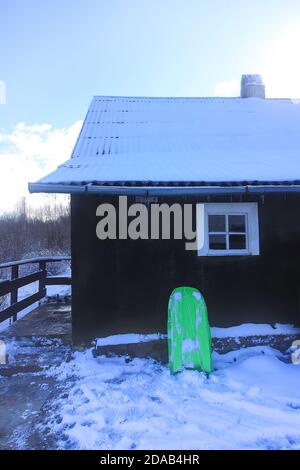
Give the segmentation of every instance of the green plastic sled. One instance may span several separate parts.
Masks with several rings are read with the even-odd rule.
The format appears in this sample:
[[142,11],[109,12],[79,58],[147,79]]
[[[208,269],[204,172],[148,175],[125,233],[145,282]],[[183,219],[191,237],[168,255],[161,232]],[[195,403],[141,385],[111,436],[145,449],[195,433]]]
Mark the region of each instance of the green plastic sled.
[[204,299],[201,294],[197,289],[189,287],[180,287],[173,290],[169,300],[168,311],[168,342],[169,364],[171,373],[176,373],[186,368],[201,370],[207,373],[212,372],[211,343],[211,338],[210,327],[208,322],[207,309]]

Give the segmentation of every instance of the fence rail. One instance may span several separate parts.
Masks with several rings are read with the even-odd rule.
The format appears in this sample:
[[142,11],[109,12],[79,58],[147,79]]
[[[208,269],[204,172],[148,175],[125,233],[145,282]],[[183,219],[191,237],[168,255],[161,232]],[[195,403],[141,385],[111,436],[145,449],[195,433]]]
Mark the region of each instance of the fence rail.
[[[11,270],[11,279],[0,282],[0,298],[7,295],[10,295],[10,305],[0,312],[0,323],[10,318],[15,322],[17,319],[17,315],[20,311],[37,302],[47,295],[46,286],[49,285],[71,285],[71,277],[67,276],[48,276],[47,267],[47,263],[54,263],[66,261],[70,261],[71,257],[45,257],[43,258],[32,258],[23,260],[8,262],[0,264],[0,270],[10,268]],[[18,289],[34,282],[38,282],[38,291],[35,293],[21,300],[18,300]],[[29,264],[38,265],[38,270],[34,273],[21,276],[19,274],[19,266]]]

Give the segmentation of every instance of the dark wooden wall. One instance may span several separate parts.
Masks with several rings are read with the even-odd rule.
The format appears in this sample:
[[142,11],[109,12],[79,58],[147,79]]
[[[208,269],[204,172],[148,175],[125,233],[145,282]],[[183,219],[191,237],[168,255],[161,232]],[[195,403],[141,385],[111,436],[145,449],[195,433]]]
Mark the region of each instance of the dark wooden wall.
[[[110,240],[100,241],[96,236],[96,225],[99,219],[96,215],[96,207],[103,202],[117,203],[118,198],[94,195],[73,195],[71,199],[72,221],[72,244],[73,326],[74,340],[78,341],[111,334],[137,332],[166,332],[168,299],[175,286],[192,286],[198,288],[204,296],[208,307],[209,319],[211,326],[229,326],[248,322],[261,323],[290,322],[300,324],[300,200],[298,194],[269,194],[264,196],[241,196],[216,198],[198,197],[183,197],[161,198],[156,202],[180,203],[203,202],[259,202],[260,256],[198,257],[196,251],[186,251],[182,240]],[[136,202],[136,198],[131,198],[130,202]]]

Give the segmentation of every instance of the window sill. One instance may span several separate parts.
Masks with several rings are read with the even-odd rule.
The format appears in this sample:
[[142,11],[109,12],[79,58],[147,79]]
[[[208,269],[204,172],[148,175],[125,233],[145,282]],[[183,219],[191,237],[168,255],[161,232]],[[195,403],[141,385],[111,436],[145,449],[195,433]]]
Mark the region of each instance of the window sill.
[[257,253],[252,253],[248,251],[228,251],[224,252],[215,252],[199,253],[198,251],[198,257],[237,257],[235,256],[244,257],[248,257],[259,256],[259,254]]

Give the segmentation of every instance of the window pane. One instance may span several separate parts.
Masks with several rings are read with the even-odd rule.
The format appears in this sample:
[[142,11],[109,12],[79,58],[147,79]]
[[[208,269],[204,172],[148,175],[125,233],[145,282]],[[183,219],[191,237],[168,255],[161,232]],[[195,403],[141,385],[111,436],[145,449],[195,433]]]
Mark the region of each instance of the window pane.
[[209,215],[209,232],[224,232],[226,231],[225,216],[226,215]]
[[246,249],[246,236],[244,235],[229,235],[229,249]]
[[229,232],[246,232],[246,228],[245,215],[229,215],[228,218],[228,228]]
[[226,235],[221,234],[219,235],[209,235],[209,248],[213,250],[226,250]]

